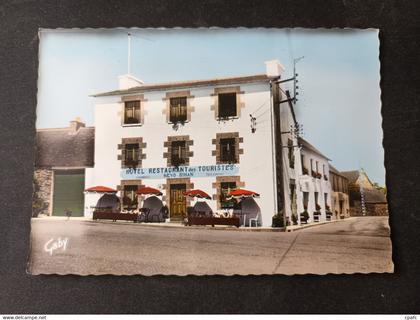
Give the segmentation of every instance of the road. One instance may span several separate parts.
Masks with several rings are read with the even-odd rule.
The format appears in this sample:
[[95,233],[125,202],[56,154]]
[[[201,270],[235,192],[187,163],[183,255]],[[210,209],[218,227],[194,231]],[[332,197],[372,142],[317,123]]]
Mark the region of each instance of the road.
[[[203,274],[243,275],[252,274],[304,274],[392,272],[393,268],[387,217],[361,217],[289,232],[246,232],[185,227],[181,228],[151,226],[128,223],[111,223],[87,221],[36,219],[32,220],[31,249],[29,272],[33,274],[111,274],[124,275],[141,274],[145,275],[166,274],[176,275]],[[66,245],[50,250],[59,237],[63,240],[68,239]]]

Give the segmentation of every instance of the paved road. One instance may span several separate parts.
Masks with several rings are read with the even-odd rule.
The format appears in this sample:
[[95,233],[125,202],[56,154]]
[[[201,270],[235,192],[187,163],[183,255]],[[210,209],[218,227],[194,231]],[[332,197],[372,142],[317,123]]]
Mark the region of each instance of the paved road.
[[[175,274],[179,275],[196,274],[264,274],[347,273],[392,272],[391,247],[387,217],[361,217],[286,233],[278,232],[245,232],[188,228],[154,227],[128,223],[124,224],[83,221],[36,219],[32,221],[32,252],[29,265],[29,271],[34,274],[52,273],[67,274],[141,274],[145,275],[162,274]],[[50,239],[56,241],[58,237],[69,239],[65,249],[59,248],[53,251],[52,255],[43,248]],[[52,248],[53,242],[49,242],[46,249]]]

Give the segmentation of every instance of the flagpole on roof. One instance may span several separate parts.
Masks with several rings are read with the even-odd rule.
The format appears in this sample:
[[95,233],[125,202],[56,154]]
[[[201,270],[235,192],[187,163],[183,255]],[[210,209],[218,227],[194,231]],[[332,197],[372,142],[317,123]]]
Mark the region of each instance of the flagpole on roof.
[[130,69],[131,65],[130,67],[131,57],[131,33],[129,32],[127,33],[128,39],[128,57],[127,64],[128,72],[126,73],[130,74]]

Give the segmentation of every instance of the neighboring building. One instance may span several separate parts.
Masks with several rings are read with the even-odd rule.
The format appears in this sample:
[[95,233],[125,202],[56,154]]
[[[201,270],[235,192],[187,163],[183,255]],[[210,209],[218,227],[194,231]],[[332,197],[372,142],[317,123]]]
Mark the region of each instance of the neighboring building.
[[363,215],[378,216],[383,216],[388,215],[388,208],[385,194],[381,191],[375,188],[373,184],[368,177],[365,171],[361,170],[341,172],[341,174],[347,178],[349,182],[350,211],[350,216],[359,216]]
[[295,151],[295,165],[298,171],[297,176],[299,181],[298,188],[294,187],[294,190],[297,190],[297,211],[299,214],[299,224],[300,222],[300,213],[306,210],[309,214],[309,218],[308,222],[316,221],[313,215],[320,211],[319,221],[326,221],[326,216],[327,208],[331,206],[331,187],[329,179],[329,158],[324,155],[310,143],[303,138],[299,138],[298,141],[301,148],[300,153]]
[[[271,226],[273,215],[285,209],[285,215],[290,222],[292,213],[298,213],[303,210],[303,197],[299,181],[302,176],[300,165],[300,153],[296,136],[289,131],[295,120],[287,89],[278,84],[283,68],[277,60],[266,62],[266,74],[218,79],[148,84],[129,75],[119,77],[119,90],[94,95],[101,101],[95,106],[95,167],[86,170],[86,187],[102,185],[118,189],[123,208],[129,209],[137,206],[136,189],[145,185],[160,189],[169,208],[171,221],[183,219],[190,200],[182,195],[185,191],[191,189],[201,189],[212,195],[213,201],[207,201],[213,210],[230,208],[234,205],[225,195],[234,188],[243,188],[258,192],[261,197],[256,200],[260,209],[259,226]],[[321,178],[304,177],[313,185],[308,191],[312,193],[307,200],[310,210],[314,210],[316,197],[322,209],[321,219],[325,219],[325,204],[330,202],[328,176],[328,159],[316,152],[307,149],[307,157],[317,163]],[[258,117],[253,131],[250,115]],[[85,197],[85,208],[95,205]],[[90,211],[86,210],[85,215],[89,217]]]
[[348,179],[343,175],[334,167],[330,164],[329,168],[330,170],[329,175],[332,188],[332,193],[331,210],[335,219],[341,219],[348,218],[350,215],[349,196],[349,192]]
[[84,202],[85,168],[93,167],[94,151],[94,127],[87,127],[78,119],[70,122],[69,128],[41,129],[37,130],[36,137],[36,154],[34,180],[34,184],[33,215],[64,216],[66,210],[72,211],[72,216],[83,216],[84,210]]

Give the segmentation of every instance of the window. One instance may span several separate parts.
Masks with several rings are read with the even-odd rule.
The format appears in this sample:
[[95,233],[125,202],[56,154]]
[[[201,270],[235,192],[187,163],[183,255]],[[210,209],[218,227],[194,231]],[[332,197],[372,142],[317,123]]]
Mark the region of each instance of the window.
[[308,170],[306,166],[305,168],[305,158],[303,154],[301,154],[301,158],[302,174],[306,175],[307,173],[308,175]]
[[319,194],[318,192],[314,192],[315,203],[315,207],[316,211],[319,211],[320,209],[320,207],[318,202]]
[[171,146],[171,164],[174,166],[185,165],[187,162],[187,160],[186,141],[172,141]]
[[236,93],[221,93],[219,94],[218,95],[218,117],[221,118],[225,118],[236,117],[237,115],[237,104]]
[[141,123],[140,110],[140,101],[136,100],[137,101],[126,101],[124,107],[124,124],[139,124]]
[[173,98],[170,98],[170,112],[169,121],[172,123],[185,122],[187,119],[187,97],[177,97]]
[[125,147],[125,165],[128,166],[137,166],[139,162],[139,144],[137,143],[133,143],[131,144],[126,144]]
[[133,210],[136,209],[138,204],[137,195],[138,186],[136,185],[124,185],[123,188],[122,201],[123,209],[129,210]]
[[236,182],[221,182],[220,204],[221,209],[226,209],[233,208],[236,203],[236,201],[234,198],[230,199],[228,199],[227,194],[232,191],[236,189]]
[[303,204],[304,210],[307,210],[308,209],[309,197],[309,192],[303,192]]
[[294,168],[294,164],[295,160],[294,153],[293,141],[290,139],[288,139],[288,154],[289,164],[290,168]]
[[220,141],[220,159],[221,163],[234,163],[236,162],[235,145],[235,138],[221,138]]

